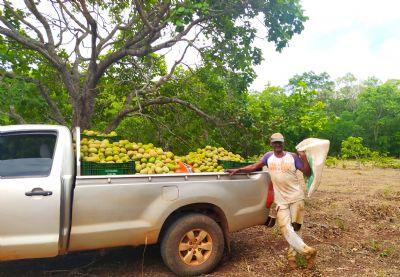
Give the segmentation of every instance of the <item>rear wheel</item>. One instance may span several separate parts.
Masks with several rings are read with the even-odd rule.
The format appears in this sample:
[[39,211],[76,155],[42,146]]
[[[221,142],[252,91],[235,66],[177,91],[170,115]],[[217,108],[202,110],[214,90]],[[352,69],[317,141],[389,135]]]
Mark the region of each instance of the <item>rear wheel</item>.
[[211,218],[202,214],[186,214],[178,219],[168,227],[161,241],[161,254],[165,264],[175,273],[181,276],[194,276],[207,273],[214,269],[221,259],[224,251],[224,237],[221,227]]

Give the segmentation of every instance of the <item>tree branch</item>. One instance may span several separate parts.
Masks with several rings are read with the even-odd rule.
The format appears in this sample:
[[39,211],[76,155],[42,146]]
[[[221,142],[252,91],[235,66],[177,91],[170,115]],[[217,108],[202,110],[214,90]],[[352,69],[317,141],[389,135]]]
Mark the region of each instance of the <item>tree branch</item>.
[[[116,62],[127,56],[138,56],[136,57],[144,56],[151,52],[155,52],[154,51],[150,44],[160,38],[161,34],[160,31],[167,26],[168,22],[162,22],[163,17],[168,13],[169,1],[163,1],[159,6],[155,6],[153,12],[149,14],[149,18],[154,18],[154,20],[148,22],[151,24],[152,28],[146,25],[135,34],[132,39],[127,40],[124,46],[107,56],[104,60],[99,63],[95,80],[97,81],[109,67]],[[169,44],[165,44],[166,46],[174,44],[187,34],[193,26],[202,21],[204,19],[198,19],[188,25],[187,29],[182,32],[175,37],[175,42],[169,41]]]
[[198,24],[206,19],[205,17],[201,17],[193,21],[187,26],[185,30],[180,33],[173,38],[165,42],[164,42],[152,47],[151,50],[153,52],[159,51],[159,50],[170,47],[177,43],[178,41],[182,40],[184,36],[188,34],[192,28]]
[[11,105],[10,108],[9,112],[9,116],[15,120],[19,124],[26,124],[26,122],[23,117],[16,112],[14,106]]
[[109,124],[106,128],[104,132],[109,132],[115,129],[125,117],[131,113],[137,112],[146,107],[151,106],[158,105],[173,104],[173,103],[181,105],[193,111],[208,122],[215,124],[217,126],[224,126],[232,124],[231,122],[227,123],[221,123],[218,119],[214,118],[203,111],[194,105],[186,101],[176,98],[172,98],[160,96],[155,99],[151,100],[141,103],[140,107],[138,106],[130,109],[126,109],[120,112]]
[[48,40],[48,43],[51,48],[54,49],[55,45],[54,46],[54,41],[50,26],[49,25],[46,19],[37,9],[35,2],[32,0],[24,0],[26,7],[30,10],[43,26],[46,32]]
[[143,10],[141,1],[137,0],[134,0],[136,8],[140,16],[140,17],[149,30],[153,31],[154,29],[154,28],[150,22],[148,20],[148,16],[144,10]]
[[57,0],[57,1],[60,6],[60,10],[65,12],[78,26],[84,30],[89,32],[90,30],[77,19],[64,4],[61,0]]
[[163,84],[169,80],[172,76],[178,64],[179,65],[181,63],[185,56],[188,49],[193,43],[197,38],[201,32],[198,32],[195,37],[191,40],[187,40],[188,43],[184,50],[182,55],[181,55],[180,59],[176,60],[171,68],[169,73],[166,75],[160,78],[156,84],[155,85],[156,88],[158,88]]
[[11,11],[14,16],[20,21],[35,32],[37,35],[40,42],[44,43],[44,38],[41,32],[37,28],[27,21],[19,14],[14,10],[9,1],[4,0],[5,7]]

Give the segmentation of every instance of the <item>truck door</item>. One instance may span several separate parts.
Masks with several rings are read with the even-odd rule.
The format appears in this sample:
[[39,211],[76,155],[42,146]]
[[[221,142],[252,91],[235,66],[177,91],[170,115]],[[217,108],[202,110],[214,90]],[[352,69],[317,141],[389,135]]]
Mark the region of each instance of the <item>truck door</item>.
[[56,157],[56,152],[57,132],[53,131],[23,132],[0,132],[0,260],[6,260],[54,256],[58,254],[58,249],[60,222],[60,200],[61,182],[58,169],[53,168],[53,161]]

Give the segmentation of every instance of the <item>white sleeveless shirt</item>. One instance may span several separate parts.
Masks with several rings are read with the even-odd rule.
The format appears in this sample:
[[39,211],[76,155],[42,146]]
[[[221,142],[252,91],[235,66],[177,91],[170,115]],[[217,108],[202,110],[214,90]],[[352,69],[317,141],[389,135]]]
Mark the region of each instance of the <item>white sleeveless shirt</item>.
[[302,168],[303,164],[300,158],[296,154],[285,152],[284,156],[280,158],[275,156],[274,152],[267,152],[262,159],[263,163],[267,166],[270,174],[273,185],[274,191],[274,202],[279,205],[280,204],[288,204],[296,202],[304,199],[304,192],[300,182],[296,174],[296,170]]

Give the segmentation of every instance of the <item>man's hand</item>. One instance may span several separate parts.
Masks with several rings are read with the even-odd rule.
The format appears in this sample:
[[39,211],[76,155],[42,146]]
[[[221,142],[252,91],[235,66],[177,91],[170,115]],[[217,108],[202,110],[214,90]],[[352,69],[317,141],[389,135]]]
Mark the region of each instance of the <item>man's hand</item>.
[[310,177],[312,172],[309,164],[308,161],[307,157],[304,151],[297,151],[297,153],[300,159],[302,160],[303,164],[303,168],[299,170],[301,170],[305,176]]
[[307,159],[305,152],[306,151],[297,151],[298,156],[302,159],[302,160]]
[[230,177],[231,176],[239,172],[240,169],[229,169],[225,170],[225,172],[229,173]]

